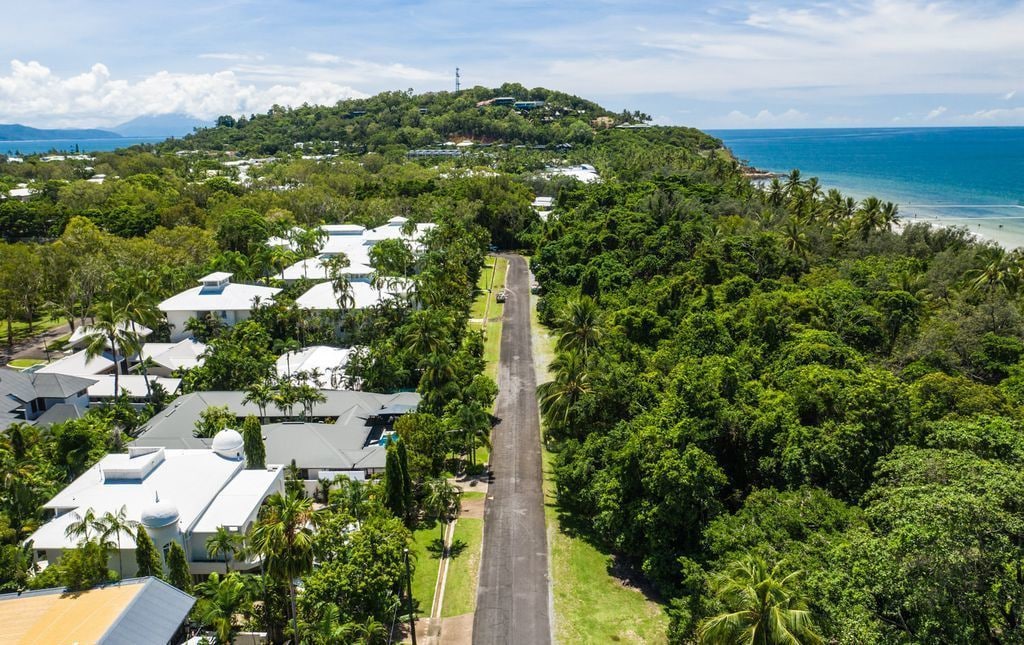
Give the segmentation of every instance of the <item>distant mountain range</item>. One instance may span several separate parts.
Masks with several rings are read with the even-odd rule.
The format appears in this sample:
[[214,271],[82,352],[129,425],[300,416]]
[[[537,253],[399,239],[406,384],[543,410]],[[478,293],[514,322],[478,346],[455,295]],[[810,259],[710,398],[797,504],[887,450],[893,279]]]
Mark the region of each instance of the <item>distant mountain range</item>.
[[11,141],[51,140],[70,139],[114,139],[122,137],[118,133],[97,129],[39,129],[17,124],[0,124],[0,140]]
[[124,137],[178,137],[191,134],[196,127],[212,127],[215,122],[202,120],[183,114],[167,114],[163,115],[141,116],[112,128],[114,132]]
[[107,130],[101,129],[47,129],[35,128],[19,124],[0,124],[0,141],[37,141],[103,139],[154,137],[179,137],[191,133],[197,127],[211,127],[213,123],[182,114],[169,114],[165,115],[141,116]]

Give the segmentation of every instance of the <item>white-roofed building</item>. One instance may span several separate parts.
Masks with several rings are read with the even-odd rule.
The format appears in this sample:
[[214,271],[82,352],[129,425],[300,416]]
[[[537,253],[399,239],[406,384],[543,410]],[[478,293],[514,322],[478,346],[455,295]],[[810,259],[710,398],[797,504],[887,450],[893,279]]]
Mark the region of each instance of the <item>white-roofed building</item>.
[[[68,340],[68,343],[72,346],[76,346],[87,342],[90,337],[97,333],[93,326],[85,325],[77,327]],[[144,339],[152,334],[152,330],[145,326],[137,323],[127,322],[117,324],[118,331],[137,335],[140,340]],[[105,346],[110,346],[108,341]]]
[[[384,285],[379,289],[372,286],[369,282],[355,281],[351,282],[351,300],[349,309],[366,309],[377,305],[389,299],[408,295],[412,290],[412,281],[396,277],[391,285]],[[314,286],[296,299],[296,305],[301,308],[317,311],[336,311],[341,309],[338,302],[338,296],[331,282],[322,282]]]
[[205,276],[199,280],[200,285],[171,297],[158,305],[159,309],[165,313],[171,329],[171,340],[176,341],[188,338],[191,334],[184,328],[189,318],[201,318],[211,313],[225,324],[231,326],[249,318],[252,309],[257,302],[271,302],[282,289],[255,285],[231,283],[231,273],[217,272]]
[[145,343],[140,352],[140,358],[155,364],[149,368],[149,373],[164,376],[170,376],[177,371],[191,369],[203,363],[202,355],[206,349],[207,345],[193,339],[185,339],[175,343]]
[[[288,267],[281,273],[281,279],[288,284],[304,279],[315,281],[323,281],[331,278],[327,265],[328,253],[320,256],[306,259]],[[341,270],[342,274],[348,275],[350,280],[369,280],[374,269],[369,265],[359,262],[353,262],[349,255],[350,265]]]
[[115,393],[115,380],[112,374],[91,376],[96,382],[87,389],[89,398],[92,402],[114,398],[126,393],[129,398],[139,400],[146,399],[150,394],[154,386],[158,384],[169,394],[175,394],[181,386],[181,379],[159,376],[152,374],[148,375],[149,385],[148,389],[146,383],[146,376],[139,374],[119,375],[117,381],[117,387],[119,391]]
[[601,179],[594,166],[587,164],[581,164],[576,166],[557,168],[548,168],[547,171],[548,176],[565,176],[574,178],[584,183],[590,183],[599,182]]
[[[159,550],[165,557],[171,542],[178,542],[184,548],[193,574],[202,575],[224,569],[223,561],[210,558],[206,551],[206,540],[221,526],[243,535],[255,519],[264,500],[274,493],[284,491],[284,468],[276,464],[257,470],[246,470],[241,448],[241,438],[237,432],[225,430],[217,434],[210,449],[167,449],[159,447],[130,446],[127,453],[108,455],[61,491],[43,507],[54,516],[29,537],[38,558],[55,563],[65,550],[75,548],[80,539],[66,536],[67,527],[90,509],[98,516],[124,508],[128,519],[141,522]],[[120,539],[121,560],[127,577],[136,571],[134,538],[124,533]],[[230,565],[237,570],[251,570],[257,563],[235,560]],[[110,561],[111,568],[118,569],[118,558],[116,550]]]
[[286,378],[293,374],[303,372],[320,377],[318,386],[327,389],[340,390],[344,389],[345,371],[352,349],[323,346],[313,346],[284,354],[276,360],[276,370],[279,377]]
[[[91,358],[88,357],[86,351],[82,350],[47,364],[36,371],[40,373],[60,374],[91,377],[98,374],[112,373],[115,365],[112,356],[108,351]],[[119,353],[118,358],[124,360]]]

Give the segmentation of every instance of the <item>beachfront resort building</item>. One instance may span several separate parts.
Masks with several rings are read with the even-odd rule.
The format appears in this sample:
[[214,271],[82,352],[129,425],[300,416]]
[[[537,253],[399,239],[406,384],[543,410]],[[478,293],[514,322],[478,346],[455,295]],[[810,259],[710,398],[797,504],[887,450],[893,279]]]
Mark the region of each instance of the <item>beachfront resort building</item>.
[[193,437],[193,430],[203,411],[212,406],[226,406],[237,419],[239,426],[244,417],[251,415],[262,418],[267,463],[296,463],[308,492],[313,493],[320,478],[332,479],[339,474],[357,480],[384,470],[387,444],[393,434],[393,423],[399,416],[416,410],[421,396],[413,392],[386,394],[352,391],[321,390],[325,400],[314,404],[303,420],[296,420],[300,415],[268,405],[265,410],[246,400],[246,393],[241,391],[199,392],[182,395],[146,423],[133,445],[179,449],[199,449],[212,447],[216,439]]
[[191,336],[185,326],[191,318],[203,318],[211,314],[227,326],[232,326],[250,317],[251,310],[260,303],[272,302],[281,289],[256,285],[231,283],[232,273],[215,272],[201,278],[198,286],[178,294],[160,303],[158,307],[166,316],[171,329],[171,340],[176,342]]
[[0,595],[0,642],[26,644],[73,643],[106,645],[175,644],[183,642],[187,636],[186,620],[195,602],[195,598],[155,577],[125,579],[116,583],[68,594],[64,588],[45,589]]
[[[242,437],[238,432],[226,429],[214,436],[207,445],[186,449],[130,444],[127,453],[107,455],[43,506],[50,518],[29,537],[37,560],[57,562],[65,550],[76,548],[81,538],[67,535],[68,527],[91,510],[98,518],[108,512],[116,514],[123,506],[129,520],[141,523],[165,559],[172,542],[180,544],[186,553],[191,573],[201,575],[224,570],[225,562],[209,557],[205,542],[222,526],[233,533],[244,534],[255,520],[264,501],[274,493],[285,491],[283,466],[271,465],[261,469],[246,470]],[[126,576],[134,575],[137,570],[134,538],[126,533],[120,536],[108,566]],[[259,563],[234,559],[229,566],[238,570],[252,570]]]

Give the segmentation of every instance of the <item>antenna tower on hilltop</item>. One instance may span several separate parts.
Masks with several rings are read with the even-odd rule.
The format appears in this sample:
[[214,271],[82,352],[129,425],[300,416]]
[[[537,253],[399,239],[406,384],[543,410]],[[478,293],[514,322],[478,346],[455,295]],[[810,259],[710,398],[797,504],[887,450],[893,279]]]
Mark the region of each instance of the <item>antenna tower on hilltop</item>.
[[459,94],[460,88],[460,71],[458,67],[457,67],[455,71],[455,92]]

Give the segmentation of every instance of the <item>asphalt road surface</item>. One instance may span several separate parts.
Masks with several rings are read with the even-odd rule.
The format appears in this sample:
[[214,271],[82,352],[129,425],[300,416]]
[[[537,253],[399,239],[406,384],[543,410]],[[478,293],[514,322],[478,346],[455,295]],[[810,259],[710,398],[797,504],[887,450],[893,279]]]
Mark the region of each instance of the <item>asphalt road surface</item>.
[[502,421],[493,429],[491,460],[493,475],[485,505],[483,547],[472,643],[480,645],[543,645],[551,642],[549,606],[549,575],[543,503],[541,451],[535,374],[531,342],[529,276],[525,260],[519,256],[508,256],[509,264],[506,280],[507,300],[505,304],[500,352],[499,381],[496,415]]

